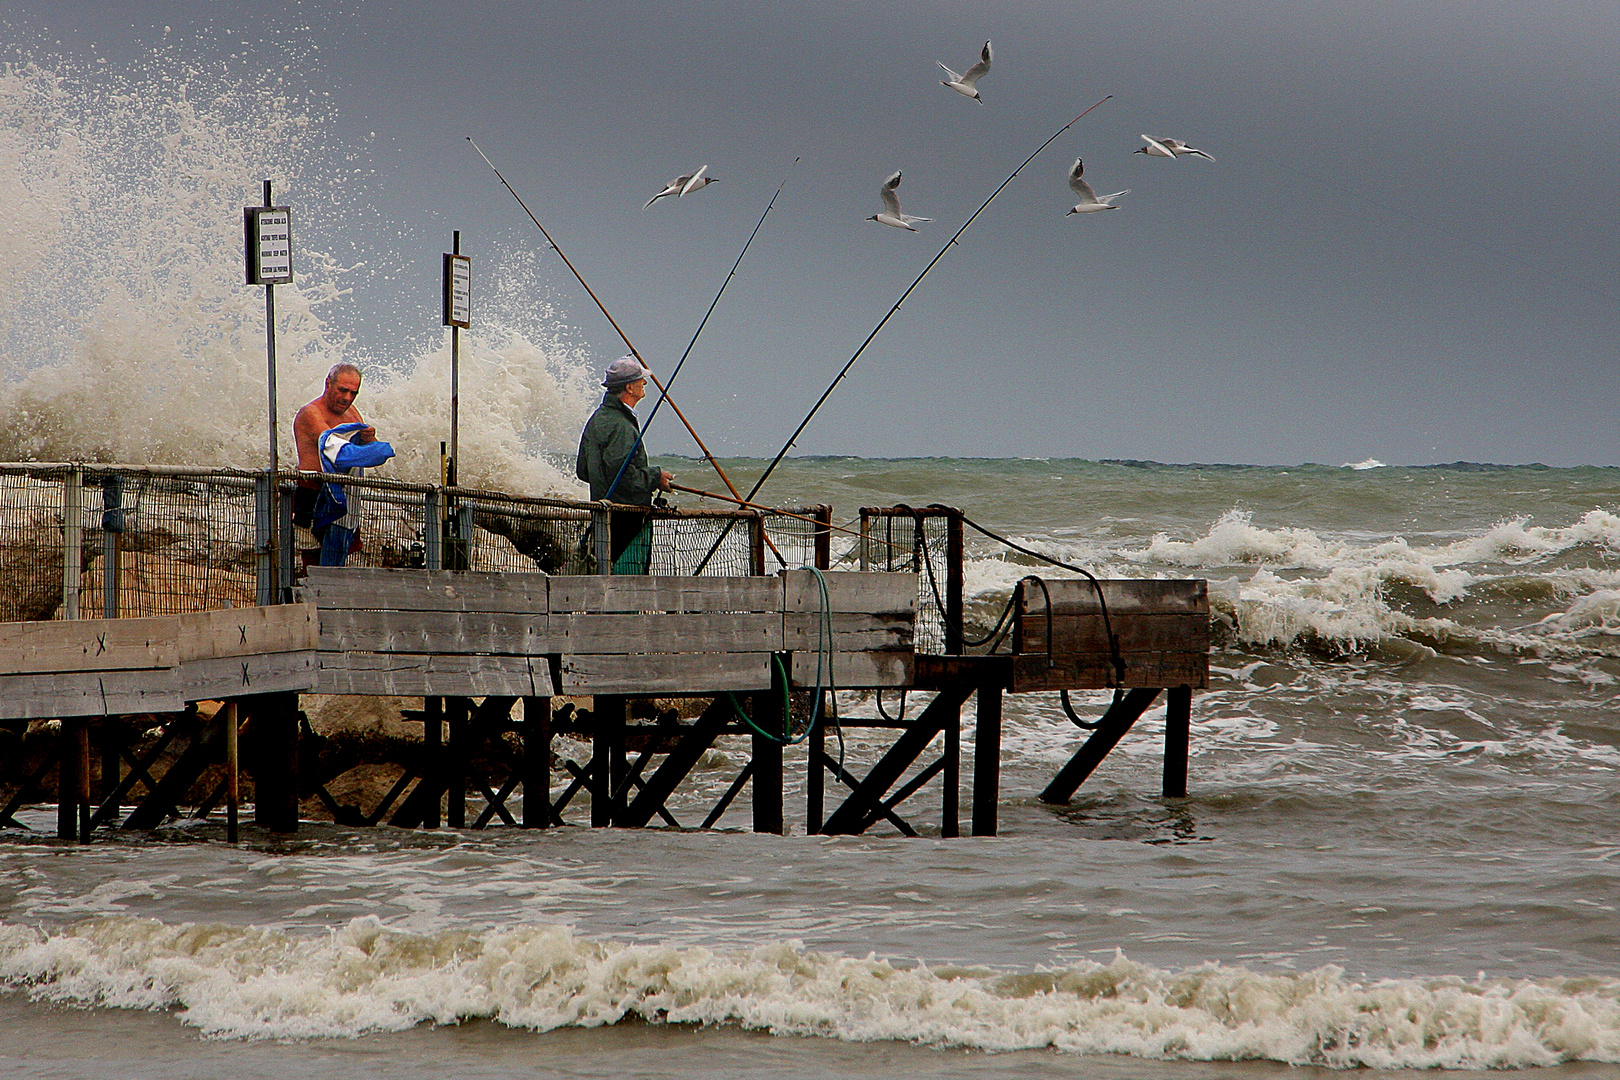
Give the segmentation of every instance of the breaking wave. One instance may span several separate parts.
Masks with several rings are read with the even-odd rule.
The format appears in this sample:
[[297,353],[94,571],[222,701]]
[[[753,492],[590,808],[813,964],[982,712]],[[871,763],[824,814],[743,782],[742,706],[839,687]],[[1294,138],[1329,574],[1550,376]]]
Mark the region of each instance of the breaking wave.
[[[0,68],[0,242],[8,252],[0,271],[0,460],[82,460],[262,467],[267,452],[264,290],[243,284],[241,207],[262,201],[261,178],[274,178],[276,199],[294,206],[296,283],[276,287],[280,455],[291,460],[290,416],[316,395],[331,364],[355,361],[367,374],[359,406],[401,453],[385,475],[421,481],[438,479],[438,443],[448,437],[449,346],[416,276],[368,265],[354,240],[397,229],[402,248],[412,229],[381,221],[366,148],[342,146],[320,94],[288,86],[286,68],[304,72],[311,57],[259,55],[271,45],[243,42],[258,62],[232,67],[195,59],[179,44],[163,43],[130,68],[65,58],[21,59]],[[573,491],[575,480],[554,463],[572,448],[596,394],[590,358],[568,340],[531,252],[520,248],[481,259],[477,328],[462,341],[462,481],[526,492]],[[384,295],[400,296],[393,341],[360,343],[354,329]]]
[[[1430,544],[1402,538],[1326,537],[1308,528],[1258,526],[1249,510],[1233,509],[1219,517],[1202,536],[1178,538],[1163,534],[1110,546],[1080,546],[1035,538],[1019,538],[1045,554],[1084,565],[1101,574],[1126,577],[1195,575],[1209,578],[1212,614],[1233,642],[1249,647],[1317,647],[1337,654],[1402,643],[1428,649],[1501,652],[1539,657],[1620,656],[1620,514],[1594,508],[1566,527],[1532,526],[1524,518],[1499,522],[1475,534]],[[1062,577],[1066,572],[997,557],[973,560],[966,587],[977,616],[993,620],[1017,579],[1033,571]],[[1506,626],[1492,604],[1509,603],[1514,621]]]
[[320,938],[297,938],[267,928],[180,924],[118,916],[51,931],[0,923],[0,981],[37,999],[108,1007],[177,1010],[179,1019],[217,1037],[287,1038],[345,1037],[481,1018],[532,1030],[609,1025],[629,1019],[658,1023],[726,1024],[778,1034],[862,1041],[893,1040],[994,1051],[1047,1047],[1075,1053],[1120,1053],[1155,1059],[1264,1060],[1345,1068],[1504,1068],[1578,1061],[1620,1062],[1620,981],[1610,979],[1466,980],[1448,977],[1358,980],[1331,966],[1303,973],[1264,973],[1211,963],[1176,971],[1159,970],[1117,955],[1111,963],[1015,973],[972,967],[898,966],[886,960],[829,955],[783,941],[736,953],[673,945],[628,945],[584,939],[557,925],[416,934],[392,930],[371,918],[356,919]]

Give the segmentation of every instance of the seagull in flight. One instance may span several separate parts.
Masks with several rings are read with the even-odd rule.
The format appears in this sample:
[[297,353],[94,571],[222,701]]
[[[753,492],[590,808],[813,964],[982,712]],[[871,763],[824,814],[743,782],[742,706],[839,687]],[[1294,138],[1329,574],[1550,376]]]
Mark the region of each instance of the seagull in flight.
[[681,175],[670,182],[644,206],[644,210],[662,198],[673,195],[678,197],[717,181],[718,178],[705,176],[708,166],[705,165],[694,173]]
[[981,59],[964,73],[959,74],[941,62],[936,61],[949,78],[941,83],[965,96],[969,97],[983,104],[981,96],[975,84],[990,70],[993,56],[991,42],[986,40],[981,52]]
[[896,192],[901,182],[901,172],[897,170],[884,183],[881,190],[881,197],[886,209],[884,213],[872,216],[866,219],[917,233],[912,223],[933,221],[931,218],[913,216],[902,213],[898,197]]
[[1111,204],[1112,200],[1129,193],[1128,189],[1099,198],[1089,184],[1083,178],[1083,161],[1077,158],[1069,172],[1068,181],[1070,188],[1079,196],[1079,201],[1067,214],[1087,213],[1120,208]]
[[1180,156],[1200,156],[1212,161],[1216,160],[1212,156],[1179,140],[1165,137],[1152,137],[1144,134],[1140,136],[1149,144],[1132,152],[1153,156],[1172,158]]

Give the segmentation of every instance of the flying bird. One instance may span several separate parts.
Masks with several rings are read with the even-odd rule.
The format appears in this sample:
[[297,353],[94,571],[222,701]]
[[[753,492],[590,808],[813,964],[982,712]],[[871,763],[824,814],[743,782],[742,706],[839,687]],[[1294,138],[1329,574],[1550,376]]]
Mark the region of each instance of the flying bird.
[[1069,173],[1068,180],[1069,186],[1079,198],[1079,202],[1069,210],[1067,214],[1087,213],[1120,208],[1112,205],[1110,201],[1129,193],[1128,189],[1099,198],[1089,184],[1083,178],[1083,161],[1077,158]]
[[1179,140],[1165,137],[1153,137],[1145,135],[1140,136],[1149,144],[1132,152],[1153,156],[1172,158],[1180,156],[1200,156],[1212,161],[1216,160],[1212,156]]
[[965,96],[984,104],[975,84],[990,70],[993,56],[991,42],[986,40],[981,52],[981,59],[964,73],[959,74],[941,62],[936,61],[949,77],[942,84]]
[[716,182],[718,178],[705,176],[708,166],[704,165],[682,186],[679,196],[698,190],[711,183]]
[[901,172],[897,170],[884,183],[881,190],[881,197],[886,209],[884,213],[871,216],[865,220],[878,222],[890,226],[916,232],[913,223],[933,221],[931,218],[913,216],[902,213],[899,200],[896,191],[901,182]]
[[680,196],[715,182],[718,178],[704,176],[709,166],[705,165],[694,173],[681,175],[672,180],[657,194],[645,204],[644,209],[648,208],[660,199],[671,195]]

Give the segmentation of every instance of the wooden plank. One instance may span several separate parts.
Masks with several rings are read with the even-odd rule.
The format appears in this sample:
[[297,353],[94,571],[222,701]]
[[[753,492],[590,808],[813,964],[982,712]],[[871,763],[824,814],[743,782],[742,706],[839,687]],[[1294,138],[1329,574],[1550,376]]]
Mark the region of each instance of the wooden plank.
[[[1110,610],[1109,625],[1118,638],[1121,651],[1174,651],[1203,652],[1209,650],[1209,613],[1153,613]],[[1054,652],[1061,654],[1107,653],[1110,649],[1101,613],[1074,614],[1057,609],[1050,620],[1051,632],[1055,640]],[[1043,613],[1024,618],[1019,643],[1020,652],[1030,654],[1047,652],[1048,620]]]
[[[915,612],[918,592],[918,575],[914,573],[880,572],[830,572],[823,575],[827,585],[831,610],[837,612],[859,612],[873,614]],[[823,609],[818,581],[814,571],[784,571],[784,610],[791,613],[802,612],[816,613]]]
[[551,577],[551,611],[555,613],[680,612],[736,611],[743,612],[780,612],[782,604],[783,586],[780,579],[763,577],[659,577],[635,575],[617,576],[588,575]]
[[178,658],[181,663],[197,660],[314,650],[318,647],[318,624],[316,606],[307,603],[259,607],[236,608],[176,616]]
[[[1207,581],[1200,579],[1100,579],[1099,583],[1110,613],[1208,613]],[[1032,583],[1023,587],[1021,614],[1031,623],[1036,615],[1045,615],[1046,593],[1050,592],[1054,614],[1061,612],[1080,614],[1098,612],[1096,590],[1090,581],[1079,579],[1045,579],[1046,590]]]
[[[910,611],[898,613],[833,613],[830,618],[833,634],[833,648],[837,651],[850,651],[911,649],[913,642],[915,615]],[[783,620],[783,651],[813,651],[820,647],[821,615],[817,613],[788,613]]]
[[506,573],[323,567],[310,567],[301,596],[324,610],[342,608],[545,614],[548,610],[550,577],[536,573]]
[[178,660],[176,641],[176,616],[141,618],[0,623],[0,673],[87,672],[173,668]]
[[561,694],[629,694],[686,693],[697,694],[764,689],[771,686],[770,653],[671,653],[628,656],[595,654],[565,655],[561,658]]
[[161,669],[0,675],[0,719],[39,719],[180,711],[185,704],[177,668]]
[[548,666],[543,659],[501,656],[383,654],[363,651],[318,654],[319,667],[313,692],[324,694],[348,694],[382,696],[552,696],[553,692]]
[[[833,685],[840,689],[909,687],[914,685],[915,654],[908,650],[895,651],[838,652],[833,655]],[[799,688],[812,688],[816,685],[817,657],[813,651],[792,653],[791,674],[793,685]]]
[[[1021,655],[1014,658],[1011,685],[1012,693],[1063,689],[1105,689],[1114,685],[1111,657],[1106,653],[1054,656],[1055,666],[1043,655]],[[1208,685],[1208,652],[1163,651],[1121,653],[1127,667],[1120,684],[1128,688],[1159,688],[1181,686],[1204,688]]]
[[323,612],[320,621],[321,651],[358,650],[384,652],[534,656],[559,653],[723,652],[781,651],[781,617],[775,613],[609,614],[534,616],[489,612],[369,611],[343,609]]
[[316,651],[310,649],[293,652],[263,653],[250,656],[229,656],[183,661],[178,667],[182,694],[186,701],[217,700],[253,694],[312,690],[315,684],[318,665]]
[[451,611],[322,609],[320,616],[320,650],[326,652],[349,650],[417,654],[432,653],[452,655],[491,654],[514,656],[538,655],[552,650],[543,645],[547,617],[508,613]]
[[782,619],[778,613],[719,612],[698,613],[552,614],[545,633],[543,653],[616,654],[683,652],[770,652],[782,650]]

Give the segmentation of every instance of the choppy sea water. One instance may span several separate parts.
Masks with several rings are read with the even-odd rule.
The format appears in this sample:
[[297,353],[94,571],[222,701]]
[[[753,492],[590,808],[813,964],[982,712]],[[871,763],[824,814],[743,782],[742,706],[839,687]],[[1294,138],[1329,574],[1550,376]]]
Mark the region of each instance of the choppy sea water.
[[[857,505],[944,502],[1036,549],[1109,576],[1195,576],[1209,579],[1217,640],[1210,690],[1195,695],[1188,798],[1158,798],[1164,711],[1150,711],[1066,808],[1033,798],[1084,738],[1046,694],[1007,698],[999,838],[938,839],[939,797],[927,788],[905,805],[924,836],[804,837],[801,789],[789,786],[789,838],[686,831],[414,832],[309,826],[293,841],[258,835],[232,849],[211,825],[73,848],[13,830],[0,838],[0,1061],[21,1076],[326,1075],[603,1075],[1266,1076],[1344,1069],[1551,1067],[1557,1076],[1620,1076],[1620,723],[1613,718],[1620,658],[1620,471],[1609,469],[1232,468],[1047,461],[813,459],[791,462],[771,485],[780,501]],[[970,541],[969,611],[987,625],[1031,562]],[[741,744],[713,755],[674,812],[684,821],[728,783],[747,752]],[[852,728],[846,752],[859,763],[881,752],[880,741]],[[844,694],[845,715],[871,715],[873,701]],[[739,483],[758,462],[728,462]],[[721,825],[744,829],[745,807]]]

